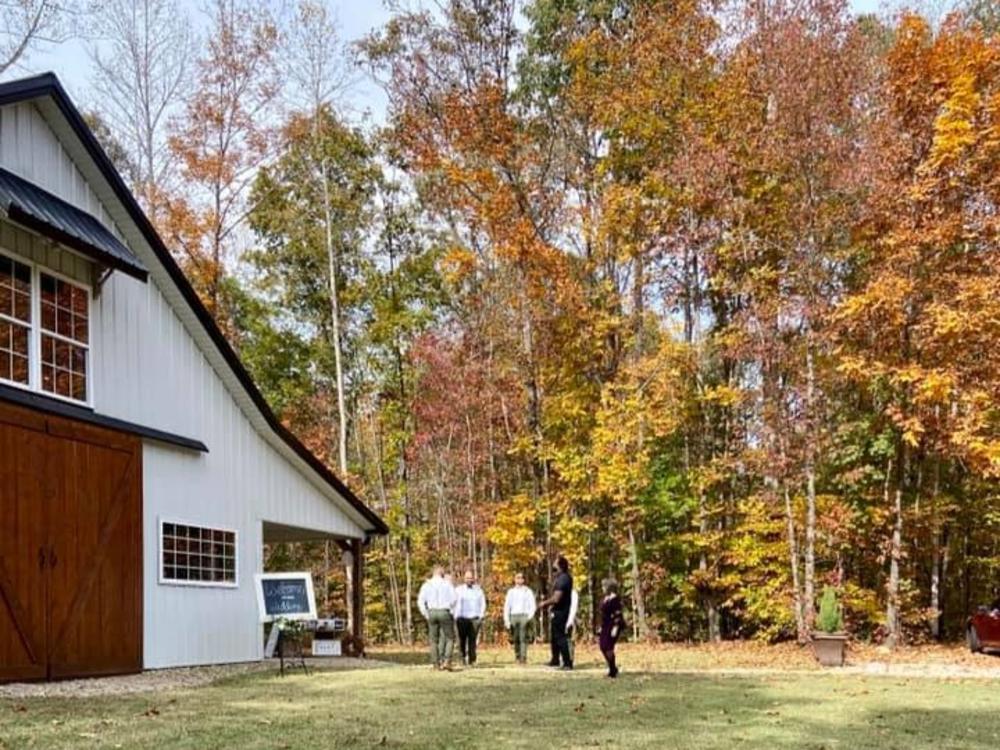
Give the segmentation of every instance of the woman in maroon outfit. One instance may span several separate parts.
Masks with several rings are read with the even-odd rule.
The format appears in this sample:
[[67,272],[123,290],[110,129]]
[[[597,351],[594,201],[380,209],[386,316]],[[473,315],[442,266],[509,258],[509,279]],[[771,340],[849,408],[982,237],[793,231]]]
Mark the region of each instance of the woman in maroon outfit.
[[616,665],[615,654],[615,645],[625,625],[621,601],[618,595],[618,583],[612,579],[608,579],[603,582],[603,588],[605,595],[600,605],[601,625],[599,640],[600,649],[609,667],[608,677],[613,678],[617,677],[619,671]]

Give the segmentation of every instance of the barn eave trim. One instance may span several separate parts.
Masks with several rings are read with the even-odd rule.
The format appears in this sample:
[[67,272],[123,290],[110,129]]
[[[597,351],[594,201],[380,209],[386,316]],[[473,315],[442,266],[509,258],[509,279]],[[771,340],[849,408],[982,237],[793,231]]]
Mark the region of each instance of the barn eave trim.
[[10,386],[0,384],[0,401],[20,406],[50,415],[67,418],[80,422],[136,436],[143,439],[201,453],[208,453],[209,449],[202,441],[100,414],[89,408],[75,405],[56,399]]

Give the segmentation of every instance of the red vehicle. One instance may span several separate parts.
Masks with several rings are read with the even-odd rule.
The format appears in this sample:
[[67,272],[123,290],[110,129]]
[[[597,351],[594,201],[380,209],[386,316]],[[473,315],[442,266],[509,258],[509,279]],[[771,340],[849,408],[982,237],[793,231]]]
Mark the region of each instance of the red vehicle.
[[1000,649],[1000,600],[996,600],[991,607],[980,606],[975,614],[969,618],[967,630],[967,642],[970,649],[973,653],[980,653],[984,648],[993,649]]

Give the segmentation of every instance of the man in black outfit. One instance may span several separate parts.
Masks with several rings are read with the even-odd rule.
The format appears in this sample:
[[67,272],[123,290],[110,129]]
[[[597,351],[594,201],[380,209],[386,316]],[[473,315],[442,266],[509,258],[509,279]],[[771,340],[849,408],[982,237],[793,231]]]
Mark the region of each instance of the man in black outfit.
[[572,670],[573,667],[566,627],[570,610],[573,585],[573,580],[569,571],[569,564],[565,556],[558,556],[554,567],[555,575],[551,595],[539,604],[540,608],[552,607],[550,640],[552,651],[552,659],[548,664],[552,667],[559,667],[561,656],[563,670]]

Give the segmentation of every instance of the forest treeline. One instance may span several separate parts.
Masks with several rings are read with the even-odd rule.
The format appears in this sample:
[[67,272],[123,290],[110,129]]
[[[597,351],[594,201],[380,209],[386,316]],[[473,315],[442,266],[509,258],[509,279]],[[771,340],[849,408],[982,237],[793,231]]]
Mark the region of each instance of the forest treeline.
[[[366,577],[368,637],[410,642],[421,630],[414,597],[432,562],[476,570],[495,614],[515,570],[544,591],[555,554],[570,558],[587,619],[606,576],[621,580],[635,638],[809,638],[822,588],[837,587],[852,634],[890,643],[963,635],[965,616],[1000,586],[1000,22],[989,3],[972,4],[932,23],[917,13],[859,17],[839,0],[530,0],[445,0],[424,10],[390,3],[391,21],[354,45],[342,46],[328,9],[308,1],[286,18],[257,3],[216,0],[204,39],[191,32],[168,0],[113,0],[102,13],[106,40],[143,38],[134,7],[162,11],[156,38],[170,38],[154,56],[127,42],[97,73],[94,125],[276,410],[391,525],[391,535],[371,541]],[[359,75],[378,82],[388,99],[384,124],[364,124],[341,104]],[[330,550],[318,546],[271,550],[283,562],[330,570]]]

